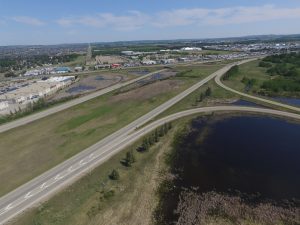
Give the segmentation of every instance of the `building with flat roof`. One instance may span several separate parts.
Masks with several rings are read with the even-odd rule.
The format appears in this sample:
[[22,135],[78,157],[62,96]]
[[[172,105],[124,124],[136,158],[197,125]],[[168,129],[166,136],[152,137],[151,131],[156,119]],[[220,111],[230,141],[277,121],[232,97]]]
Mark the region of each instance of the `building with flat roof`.
[[55,73],[60,74],[72,72],[71,71],[69,67],[56,67],[54,70]]

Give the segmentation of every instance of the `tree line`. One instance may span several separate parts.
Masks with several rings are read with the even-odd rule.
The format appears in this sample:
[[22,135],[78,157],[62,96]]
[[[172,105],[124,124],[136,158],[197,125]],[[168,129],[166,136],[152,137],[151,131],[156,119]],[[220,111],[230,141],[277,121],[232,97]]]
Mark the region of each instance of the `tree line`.
[[261,67],[267,68],[266,72],[271,76],[276,76],[275,78],[264,82],[261,86],[262,90],[261,93],[264,94],[270,93],[287,92],[294,92],[293,94],[300,91],[300,53],[290,53],[288,54],[284,54],[268,56],[263,59],[259,64],[260,68]]
[[[122,165],[127,167],[130,168],[136,161],[135,151],[141,153],[148,151],[153,145],[159,142],[160,138],[164,137],[172,128],[172,123],[170,122],[166,123],[157,129],[149,135],[144,138],[143,139],[140,145],[134,150],[127,151],[124,158],[120,161]],[[120,175],[117,169],[113,169],[109,175],[110,180],[116,180],[120,179]]]
[[212,90],[209,86],[205,91],[200,93],[200,94],[196,96],[195,101],[195,105],[197,105],[197,103],[202,102],[203,102],[204,99],[211,96],[212,92]]
[[231,77],[235,75],[239,72],[239,67],[240,66],[236,65],[232,67],[224,74],[223,79],[223,80],[227,80]]

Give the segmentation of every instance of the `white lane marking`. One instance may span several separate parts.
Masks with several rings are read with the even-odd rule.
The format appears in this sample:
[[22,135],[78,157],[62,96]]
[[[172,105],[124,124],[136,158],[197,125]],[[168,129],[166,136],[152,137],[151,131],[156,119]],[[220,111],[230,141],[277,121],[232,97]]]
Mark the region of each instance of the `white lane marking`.
[[86,164],[88,162],[84,162],[84,160],[82,160],[79,162],[79,166],[80,164],[81,166]]
[[12,204],[10,204],[6,206],[4,210],[5,211],[7,211],[13,208]]
[[73,170],[73,166],[71,166],[68,168],[68,172],[72,172]]
[[4,209],[0,211],[0,216],[3,214],[7,212],[8,211]]
[[89,156],[89,158],[95,158],[94,155],[94,153],[91,153]]
[[39,187],[42,189],[49,187],[50,186],[46,185],[46,182],[44,183]]
[[24,198],[27,199],[33,196],[31,193],[32,192],[28,192],[25,196]]
[[62,176],[59,174],[55,176],[54,180],[59,180],[63,178],[63,176]]

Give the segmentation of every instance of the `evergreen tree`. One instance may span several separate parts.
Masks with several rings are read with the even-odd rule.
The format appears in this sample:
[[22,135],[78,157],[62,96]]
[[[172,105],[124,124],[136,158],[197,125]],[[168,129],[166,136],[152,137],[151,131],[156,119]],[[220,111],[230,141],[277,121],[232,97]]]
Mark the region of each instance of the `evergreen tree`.
[[154,141],[157,142],[159,141],[159,136],[158,131],[156,128],[154,135]]
[[211,95],[212,92],[210,87],[208,87],[205,92],[205,96],[207,96],[207,97]]
[[154,142],[153,137],[151,134],[148,138],[148,142],[149,146],[152,146]]
[[163,127],[164,131],[164,135],[166,135],[168,131],[168,126],[166,122]]
[[143,140],[142,147],[146,152],[149,148],[149,144],[148,139],[145,138],[145,139]]
[[199,102],[202,102],[204,99],[204,94],[201,92],[199,99]]
[[114,169],[109,176],[110,178],[110,179],[114,180],[118,180],[120,177],[120,176],[117,170]]
[[130,151],[126,153],[126,156],[125,161],[127,166],[130,166],[136,161],[133,151]]
[[162,125],[159,130],[159,134],[158,132],[159,137],[165,136],[164,135],[164,130]]

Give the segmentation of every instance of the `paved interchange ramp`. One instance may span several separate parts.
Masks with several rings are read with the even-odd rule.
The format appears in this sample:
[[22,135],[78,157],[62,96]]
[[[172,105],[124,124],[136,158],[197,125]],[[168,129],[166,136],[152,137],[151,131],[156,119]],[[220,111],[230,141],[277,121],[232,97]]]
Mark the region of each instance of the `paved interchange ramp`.
[[300,115],[276,110],[251,107],[231,106],[222,106],[198,108],[177,113],[154,122],[144,127],[141,127],[158,115],[184,98],[212,79],[225,73],[234,65],[247,62],[250,60],[245,60],[240,62],[228,65],[217,71],[189,88],[161,105],[133,122],[76,155],[36,178],[13,191],[0,199],[0,224],[4,223],[21,212],[39,202],[49,197],[62,187],[73,182],[90,170],[101,164],[110,157],[157,127],[167,122],[178,119],[182,117],[194,114],[221,111],[251,112],[256,113],[260,113],[288,117],[294,119],[300,120]]

